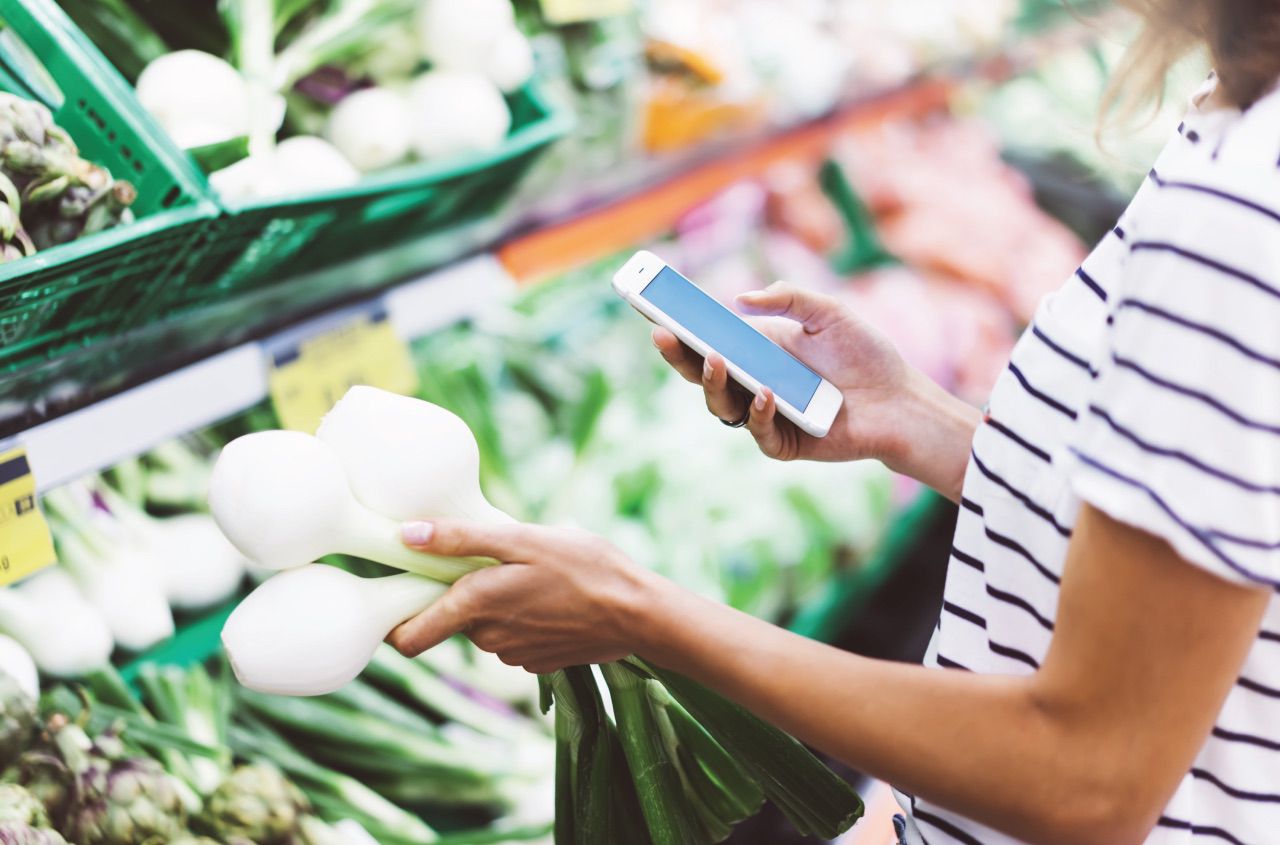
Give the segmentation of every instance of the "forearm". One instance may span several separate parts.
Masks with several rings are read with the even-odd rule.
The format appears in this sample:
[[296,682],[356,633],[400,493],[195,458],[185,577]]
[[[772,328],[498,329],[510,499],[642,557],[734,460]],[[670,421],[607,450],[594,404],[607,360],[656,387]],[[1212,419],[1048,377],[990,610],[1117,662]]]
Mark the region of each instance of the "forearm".
[[1069,724],[1051,715],[1037,699],[1032,679],[937,670],[864,658],[813,642],[683,591],[664,588],[660,599],[649,604],[642,656],[707,685],[810,744],[863,771],[973,819],[1032,842],[1078,842],[1095,793],[1106,788],[1097,782],[1096,759],[1087,760],[1081,749],[1094,747],[1086,734],[1072,735]]
[[978,409],[950,394],[922,373],[912,370],[902,399],[901,422],[887,446],[883,461],[890,469],[918,480],[952,501],[958,502],[975,430],[981,421],[982,415]]

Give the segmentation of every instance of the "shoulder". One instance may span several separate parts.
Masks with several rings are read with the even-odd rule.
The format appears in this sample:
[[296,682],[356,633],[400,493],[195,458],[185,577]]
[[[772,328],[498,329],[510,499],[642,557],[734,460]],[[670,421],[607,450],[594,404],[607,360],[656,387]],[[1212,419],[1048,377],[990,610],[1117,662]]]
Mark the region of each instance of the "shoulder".
[[[1126,288],[1196,300],[1215,311],[1262,297],[1267,309],[1280,308],[1280,89],[1245,110],[1190,113],[1178,137],[1151,171],[1129,226],[1133,230],[1125,276]],[[1223,290],[1243,284],[1255,296],[1219,298]]]
[[1280,87],[1246,110],[1217,110],[1201,113],[1193,107],[1176,138],[1150,172],[1147,208],[1150,225],[1162,230],[1190,215],[1210,224],[1215,215],[1228,214],[1225,223],[1233,226],[1280,225]]

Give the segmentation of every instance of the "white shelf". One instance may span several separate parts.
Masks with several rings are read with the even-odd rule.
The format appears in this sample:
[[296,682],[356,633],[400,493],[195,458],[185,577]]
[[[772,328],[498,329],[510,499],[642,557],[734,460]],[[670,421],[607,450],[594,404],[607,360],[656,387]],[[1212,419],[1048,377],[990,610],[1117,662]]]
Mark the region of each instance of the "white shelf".
[[454,264],[391,289],[361,305],[338,309],[291,327],[274,336],[230,349],[74,412],[36,426],[5,441],[25,447],[40,493],[111,466],[169,439],[214,423],[251,407],[267,397],[267,349],[280,344],[284,339],[301,337],[329,327],[346,314],[381,305],[400,336],[410,341],[475,315],[513,289],[516,284],[497,259],[487,254]]

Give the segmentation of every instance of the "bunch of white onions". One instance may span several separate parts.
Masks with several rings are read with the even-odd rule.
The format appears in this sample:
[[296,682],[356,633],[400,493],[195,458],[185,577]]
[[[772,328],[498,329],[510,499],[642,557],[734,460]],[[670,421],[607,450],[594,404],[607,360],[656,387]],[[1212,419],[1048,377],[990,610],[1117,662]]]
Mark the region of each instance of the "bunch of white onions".
[[[214,467],[209,494],[210,511],[227,538],[255,565],[279,571],[239,604],[223,628],[222,640],[238,679],[249,688],[278,694],[313,695],[334,691],[361,673],[379,644],[395,626],[432,604],[457,577],[495,561],[444,559],[411,550],[400,542],[401,521],[447,517],[507,523],[511,518],[488,503],[478,487],[479,453],[472,433],[457,416],[433,404],[360,385],[352,388],[325,418],[316,436],[284,430],[249,434],[227,444]],[[314,561],[333,552],[354,555],[405,570],[404,574],[369,580]]]
[[19,643],[43,673],[57,677],[75,677],[108,664],[114,643],[110,629],[99,610],[87,601],[64,568],[53,567],[25,579],[18,585],[0,589],[0,631]]
[[[495,149],[506,139],[513,119],[502,93],[512,93],[526,83],[534,72],[534,55],[529,40],[517,29],[511,0],[425,0],[418,6],[415,24],[416,42],[408,47],[398,72],[375,87],[356,91],[343,98],[330,113],[325,132],[327,138],[359,171],[366,172],[394,165],[412,155],[429,160]],[[431,63],[431,69],[404,83],[423,59]]]

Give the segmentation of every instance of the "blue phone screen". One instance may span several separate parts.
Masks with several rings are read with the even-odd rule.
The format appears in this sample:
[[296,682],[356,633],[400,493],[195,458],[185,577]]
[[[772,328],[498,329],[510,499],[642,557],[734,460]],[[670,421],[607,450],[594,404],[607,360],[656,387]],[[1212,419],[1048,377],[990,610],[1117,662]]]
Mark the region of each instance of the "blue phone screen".
[[792,406],[803,413],[816,392],[821,380],[818,375],[680,274],[669,267],[664,267],[642,291],[640,295],[754,378]]

